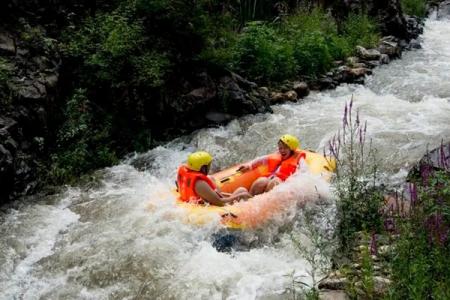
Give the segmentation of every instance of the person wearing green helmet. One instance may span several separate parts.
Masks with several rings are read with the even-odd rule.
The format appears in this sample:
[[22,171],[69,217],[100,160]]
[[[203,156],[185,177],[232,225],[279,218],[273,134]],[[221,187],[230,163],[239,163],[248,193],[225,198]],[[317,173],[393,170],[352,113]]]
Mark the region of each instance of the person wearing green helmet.
[[203,151],[199,151],[189,154],[186,165],[182,165],[178,170],[177,183],[178,192],[179,192],[181,201],[198,203],[207,202],[213,205],[222,206],[228,203],[232,203],[235,201],[252,197],[245,188],[242,187],[237,189],[231,194],[220,192],[216,185],[207,175],[208,175],[213,158],[208,152]]
[[268,171],[266,175],[257,179],[250,188],[250,194],[257,195],[268,191],[272,189],[277,185],[284,181],[296,171],[301,159],[305,159],[305,153],[299,149],[300,147],[300,142],[294,135],[286,134],[281,136],[278,142],[278,153],[268,155],[256,160],[251,163],[240,168],[238,171],[245,172],[263,164],[267,165],[267,169]]

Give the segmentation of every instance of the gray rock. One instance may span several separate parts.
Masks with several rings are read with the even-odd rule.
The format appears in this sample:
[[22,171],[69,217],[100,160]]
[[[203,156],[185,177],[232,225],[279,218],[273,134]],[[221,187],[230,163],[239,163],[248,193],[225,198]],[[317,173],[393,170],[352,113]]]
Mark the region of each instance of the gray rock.
[[359,58],[357,57],[351,56],[353,57],[348,57],[347,59],[347,63],[349,66],[353,66],[359,62]]
[[388,64],[390,63],[390,59],[388,55],[386,54],[381,54],[379,62],[381,64]]
[[379,276],[375,276],[373,277],[374,283],[374,290],[375,294],[380,295],[381,295],[387,292],[392,281],[384,277]]
[[56,87],[56,86],[58,82],[59,77],[58,75],[53,73],[54,74],[49,74],[44,77],[44,82],[47,87],[52,87],[50,88]]
[[303,98],[307,96],[308,95],[310,91],[309,90],[308,84],[305,82],[294,82],[293,87],[293,88],[297,94],[299,98]]
[[319,293],[319,299],[322,300],[348,300],[350,299],[346,293],[344,292],[346,291],[338,290],[321,290]]
[[348,279],[344,277],[342,278],[326,278],[321,281],[318,286],[319,289],[336,290],[345,290],[345,289],[349,283]]
[[401,57],[402,50],[401,47],[398,42],[395,41],[391,39],[385,39],[380,42],[380,43],[378,48],[381,54],[385,54],[389,56],[391,58],[397,58]]
[[0,32],[0,55],[7,55],[12,56],[16,54],[16,45],[15,40],[8,35],[8,34],[4,32]]
[[421,49],[422,47],[419,41],[415,39],[412,39],[409,43],[409,48],[414,49]]
[[381,53],[376,49],[365,49],[365,48],[361,46],[357,46],[356,48],[358,56],[362,59],[365,60],[379,60]]

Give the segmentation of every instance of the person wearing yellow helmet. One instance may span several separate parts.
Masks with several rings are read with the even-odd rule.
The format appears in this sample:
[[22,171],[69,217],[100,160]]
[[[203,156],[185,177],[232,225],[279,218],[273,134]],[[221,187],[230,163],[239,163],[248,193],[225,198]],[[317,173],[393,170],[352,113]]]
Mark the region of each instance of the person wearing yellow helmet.
[[242,199],[247,199],[252,197],[245,188],[237,188],[232,194],[222,193],[219,191],[216,185],[207,175],[208,175],[213,158],[208,152],[203,151],[199,151],[190,154],[187,159],[187,163],[178,168],[177,185],[181,200],[187,202],[193,202],[198,203],[207,202],[213,205],[221,206]]
[[305,158],[305,153],[300,150],[300,142],[294,135],[286,134],[281,136],[277,144],[278,146],[278,153],[268,155],[258,159],[249,164],[242,167],[239,170],[243,172],[263,165],[267,165],[267,172],[264,176],[257,179],[250,188],[250,194],[255,195],[266,192],[274,188],[275,186],[284,181],[296,171],[300,162],[300,160]]

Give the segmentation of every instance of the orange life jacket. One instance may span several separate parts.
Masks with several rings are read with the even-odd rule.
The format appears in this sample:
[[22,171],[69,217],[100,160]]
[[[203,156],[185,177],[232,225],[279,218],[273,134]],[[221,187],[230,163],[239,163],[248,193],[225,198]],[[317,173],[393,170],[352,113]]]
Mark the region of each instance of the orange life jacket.
[[258,158],[251,162],[251,169],[253,169],[260,168],[261,172],[261,176],[266,177],[268,177],[274,174],[274,173],[280,165],[282,160],[281,156],[278,152],[272,154],[266,155],[262,157]]
[[191,170],[184,165],[181,165],[178,170],[177,183],[178,191],[180,195],[180,200],[187,202],[192,202],[201,203],[201,197],[196,193],[195,188],[195,184],[198,180],[202,180],[206,182],[213,190],[216,190],[216,186],[211,179],[202,173],[197,171]]
[[306,154],[302,151],[298,150],[295,150],[293,154],[288,158],[282,161],[281,162],[279,166],[275,172],[275,176],[276,176],[283,181],[284,181],[296,171],[301,158],[305,159],[306,158]]

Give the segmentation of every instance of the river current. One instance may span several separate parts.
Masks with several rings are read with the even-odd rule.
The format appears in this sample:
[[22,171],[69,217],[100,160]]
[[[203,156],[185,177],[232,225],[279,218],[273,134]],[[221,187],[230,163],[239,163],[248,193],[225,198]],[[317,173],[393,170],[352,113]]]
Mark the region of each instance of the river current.
[[[298,248],[292,238],[301,230],[302,214],[289,214],[274,221],[271,226],[249,235],[253,247],[224,253],[213,247],[213,238],[221,226],[216,222],[200,227],[182,222],[183,211],[175,206],[175,198],[171,192],[177,168],[191,151],[201,149],[213,153],[216,170],[238,162],[245,161],[276,150],[276,142],[281,134],[290,133],[299,137],[303,147],[322,152],[328,141],[341,127],[344,106],[353,96],[354,106],[359,112],[361,120],[367,120],[367,131],[381,160],[381,169],[392,185],[401,183],[410,168],[426,151],[439,145],[442,138],[448,142],[450,135],[450,20],[431,18],[426,22],[421,49],[404,53],[402,58],[375,69],[373,75],[367,78],[366,85],[341,85],[336,90],[313,93],[301,102],[273,106],[274,113],[248,116],[235,120],[223,127],[204,129],[172,141],[163,146],[126,158],[119,165],[96,172],[96,180],[77,187],[64,187],[60,193],[53,195],[28,197],[0,210],[0,299],[293,299],[292,288],[303,284],[293,284],[293,279],[311,285],[311,265]],[[319,179],[303,173],[287,184],[305,184],[301,197],[311,203],[333,203],[333,189]],[[332,205],[324,204],[331,220]],[[308,245],[308,238],[300,236],[301,241]]]

